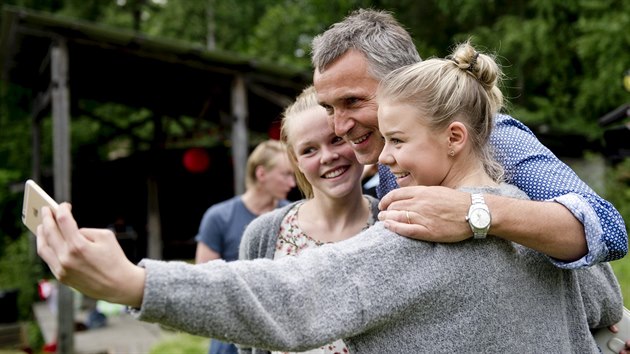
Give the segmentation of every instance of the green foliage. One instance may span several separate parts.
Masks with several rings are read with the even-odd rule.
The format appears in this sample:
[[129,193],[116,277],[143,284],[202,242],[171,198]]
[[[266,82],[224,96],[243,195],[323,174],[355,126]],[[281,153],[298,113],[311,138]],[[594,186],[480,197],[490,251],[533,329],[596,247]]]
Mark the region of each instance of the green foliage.
[[613,167],[612,166],[607,174],[606,185],[607,194],[604,197],[611,203],[614,205],[626,222],[626,229],[629,230],[628,220],[630,220],[630,159],[627,159]]
[[578,91],[574,103],[576,111],[587,112],[594,117],[600,117],[628,99],[628,93],[622,89],[622,73],[630,68],[630,23],[630,1],[620,1],[608,0],[606,1],[583,1],[585,10],[577,21],[577,26],[580,32],[581,36],[575,40],[576,55],[582,64],[583,74],[578,85]]
[[55,12],[59,10],[62,6],[62,2],[55,0],[4,0],[3,3],[7,5],[10,5],[22,7],[30,9],[37,9],[42,11]]
[[620,88],[621,76],[630,62],[630,0],[552,0],[520,0],[514,1],[464,0],[386,0],[374,1],[352,0],[335,1],[331,0],[243,0],[238,2],[221,0],[193,1],[146,1],[134,0],[105,2],[96,0],[21,1],[13,0],[8,3],[49,11],[123,28],[136,29],[148,35],[181,40],[207,46],[209,33],[213,34],[216,49],[248,55],[260,60],[305,68],[309,67],[310,42],[313,37],[354,9],[368,7],[390,10],[412,34],[422,57],[444,56],[455,43],[470,37],[481,48],[496,52],[504,67],[507,79],[504,86],[511,101],[511,112],[533,128],[542,127],[550,131],[582,134],[593,140],[600,138],[603,131],[596,125],[598,118],[628,100],[628,95]]
[[0,260],[0,288],[5,289],[19,289],[18,299],[19,319],[24,320],[29,319],[32,304],[37,298],[37,283],[44,272],[39,259],[35,253],[34,241],[29,233],[23,233],[17,240],[13,241],[6,239],[2,240],[3,251]]
[[625,258],[611,262],[611,265],[620,285],[625,307],[630,308],[630,260],[627,256]]
[[[145,32],[152,36],[158,36],[188,41],[194,43],[205,44],[205,40],[207,31],[206,20],[206,1],[169,1],[165,5],[158,7],[147,16],[141,28],[143,32]],[[113,16],[113,20],[120,16]]]
[[41,348],[44,346],[45,342],[44,338],[38,323],[35,321],[28,321],[26,330],[27,334],[27,342],[30,348],[34,348],[34,353],[38,353],[37,348]]
[[2,89],[0,93],[0,223],[0,257],[5,249],[4,240],[15,240],[23,230],[20,223],[21,203],[21,194],[14,190],[14,183],[23,179],[31,167],[31,119],[26,111],[22,108],[24,103],[30,100],[30,92],[20,87],[9,86],[6,82],[0,82]]
[[[617,209],[626,222],[626,230],[629,230],[628,220],[630,220],[630,160],[626,159],[625,161],[611,168],[607,174],[606,184],[606,188],[608,192],[605,196]],[[630,260],[627,256],[619,260],[610,263],[620,284],[624,301],[626,307],[630,308]]]
[[[31,131],[31,118],[28,112],[24,108],[32,98],[30,91],[18,86],[10,85],[6,82],[0,81],[2,88],[0,95],[0,130],[0,168],[8,173],[14,169],[24,171],[30,167],[31,140],[29,139]],[[21,139],[16,139],[16,137],[24,137]],[[0,175],[0,182],[2,178]]]
[[630,45],[630,37],[628,33],[630,0],[596,2],[585,0],[572,1],[529,1],[522,15],[515,14],[498,18],[493,25],[475,30],[480,42],[494,48],[504,60],[505,72],[510,79],[508,91],[520,119],[533,126],[545,126],[555,132],[578,133],[594,140],[601,136],[602,130],[597,125],[597,119],[628,99],[627,94],[620,87],[622,74],[630,61],[630,53],[626,50]]
[[[321,31],[321,25],[314,16],[300,16],[302,12],[312,13],[310,6],[297,3],[291,4],[278,4],[270,7],[261,18],[253,33],[247,53],[262,60],[270,61],[277,61],[278,64],[299,66],[307,68],[310,63],[310,43],[313,37]],[[284,34],[287,28],[291,28],[292,35],[288,36]],[[282,57],[277,55],[283,53]]]
[[[38,301],[37,282],[43,277],[44,269],[41,262],[35,253],[35,246],[33,237],[27,232],[23,232],[17,239],[13,240],[10,238],[0,238],[0,289],[7,290],[17,289],[18,293],[17,305],[18,307],[18,320],[22,323],[26,323],[26,340],[30,348],[41,348],[44,343],[41,333],[38,326],[34,320],[31,309],[34,302]],[[15,220],[19,220],[16,215]]]
[[204,354],[208,352],[209,343],[209,339],[184,333],[177,333],[172,336],[166,338],[152,347],[149,354]]

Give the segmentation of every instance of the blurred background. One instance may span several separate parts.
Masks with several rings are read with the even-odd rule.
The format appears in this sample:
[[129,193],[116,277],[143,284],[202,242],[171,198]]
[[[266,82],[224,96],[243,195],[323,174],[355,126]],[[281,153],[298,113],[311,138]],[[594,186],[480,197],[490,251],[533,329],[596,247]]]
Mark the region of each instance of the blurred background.
[[[504,90],[510,103],[507,112],[528,125],[545,145],[570,166],[601,195],[613,203],[627,222],[630,218],[630,133],[628,119],[630,96],[630,0],[513,0],[509,1],[421,0],[362,1],[358,0],[189,0],[8,0],[0,1],[0,234],[0,289],[15,289],[16,318],[27,322],[33,319],[31,304],[38,300],[37,281],[49,275],[33,251],[33,240],[20,221],[24,180],[34,177],[52,194],[53,188],[53,123],[50,105],[51,46],[61,43],[67,48],[70,125],[71,195],[80,225],[98,227],[118,226],[121,231],[121,243],[132,260],[148,256],[150,210],[157,214],[160,241],[150,256],[188,260],[194,258],[194,236],[203,213],[210,205],[236,194],[234,144],[244,144],[247,150],[263,139],[277,136],[281,109],[311,80],[310,45],[312,38],[356,8],[369,7],[388,10],[411,32],[422,58],[447,55],[454,44],[471,37],[477,47],[496,54],[506,74]],[[244,76],[247,141],[235,141],[233,133],[235,115],[233,78]],[[630,304],[630,264],[624,259],[612,263]],[[159,204],[151,206],[154,191],[159,189]]]

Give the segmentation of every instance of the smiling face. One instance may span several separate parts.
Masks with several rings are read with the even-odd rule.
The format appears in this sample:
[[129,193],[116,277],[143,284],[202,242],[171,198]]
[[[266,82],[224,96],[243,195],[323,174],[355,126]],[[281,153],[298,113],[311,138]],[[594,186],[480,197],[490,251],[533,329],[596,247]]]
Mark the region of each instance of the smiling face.
[[290,138],[289,145],[296,157],[298,169],[302,172],[307,181],[311,184],[315,196],[322,194],[335,198],[345,197],[351,192],[361,188],[359,181],[361,177],[363,167],[358,162],[353,151],[345,141],[334,134],[327,121],[326,111],[319,105],[298,114],[293,119],[296,124],[292,124],[287,134]]
[[378,129],[377,108],[375,97],[378,81],[369,74],[367,62],[362,54],[354,50],[350,50],[334,62],[322,72],[316,69],[313,80],[319,102],[327,111],[329,123],[336,135],[341,137],[349,143],[355,154],[358,161],[362,164],[375,164],[383,147],[383,140]]
[[385,139],[385,145],[379,157],[379,162],[388,166],[397,178],[397,182],[401,187],[421,185],[429,186],[446,185],[448,176],[453,166],[453,159],[449,157],[449,138],[448,129],[437,131],[431,129],[423,118],[419,110],[408,104],[381,101],[378,110],[378,119],[381,132]]

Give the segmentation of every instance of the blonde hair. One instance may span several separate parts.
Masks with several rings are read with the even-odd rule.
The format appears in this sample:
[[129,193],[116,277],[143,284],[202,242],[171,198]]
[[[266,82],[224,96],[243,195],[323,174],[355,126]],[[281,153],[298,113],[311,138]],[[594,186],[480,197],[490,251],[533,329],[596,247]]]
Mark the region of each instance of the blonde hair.
[[312,186],[303,173],[299,170],[297,162],[297,157],[294,149],[295,143],[290,135],[290,133],[295,125],[301,123],[295,118],[300,114],[311,109],[321,107],[318,103],[315,89],[313,86],[309,86],[300,93],[292,104],[287,107],[283,113],[281,128],[281,140],[286,144],[290,162],[295,172],[296,182],[299,189],[305,198],[309,199],[313,197],[313,190]]
[[494,117],[503,106],[504,100],[502,93],[498,86],[503,75],[493,56],[477,52],[468,40],[458,45],[451,55],[445,59],[434,58],[398,69],[389,74],[381,81],[377,93],[378,100],[405,103],[410,104],[420,110],[428,118],[431,129],[443,129],[454,121],[459,121],[465,125],[471,133],[471,143],[473,150],[482,161],[486,171],[496,182],[503,179],[503,168],[494,158],[492,148],[487,144],[494,122]]
[[258,166],[262,166],[267,170],[269,170],[276,166],[278,156],[279,157],[286,153],[286,147],[280,140],[267,140],[258,144],[254,150],[249,155],[246,166],[246,180],[245,182],[247,190],[257,184],[256,169]]

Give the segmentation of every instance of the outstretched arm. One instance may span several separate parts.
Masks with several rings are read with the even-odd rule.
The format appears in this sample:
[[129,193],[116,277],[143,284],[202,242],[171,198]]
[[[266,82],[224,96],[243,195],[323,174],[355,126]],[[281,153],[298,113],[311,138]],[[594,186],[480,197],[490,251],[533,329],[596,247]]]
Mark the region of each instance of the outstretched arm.
[[[376,259],[386,254],[394,260],[406,246],[401,238],[374,236],[360,240],[359,236],[347,241],[344,248],[334,245],[319,247],[298,257],[286,257],[280,260],[260,259],[237,262],[213,261],[195,266],[184,262],[141,261],[141,268],[128,261],[111,231],[104,229],[79,229],[71,213],[69,203],[60,204],[55,218],[48,209],[43,208],[43,224],[37,231],[38,253],[48,264],[54,275],[63,283],[91,297],[139,308],[138,316],[142,320],[162,323],[188,332],[255,347],[283,350],[305,350],[328,343],[338,338],[345,338],[366,330],[366,323],[376,324],[389,316],[399,316],[415,298],[413,292],[395,287],[381,290],[377,285],[383,280],[373,272],[373,263],[362,261]],[[409,275],[397,267],[387,267],[387,278],[406,287],[415,287],[415,283],[403,281]],[[345,284],[334,291],[330,291],[329,284]],[[411,242],[414,247],[427,247],[425,243]],[[438,277],[433,271],[425,278]],[[381,298],[388,298],[390,301],[375,301]],[[400,291],[408,296],[396,296]],[[440,287],[439,281],[430,283]],[[330,321],[321,321],[322,316]]]
[[[622,258],[627,252],[627,235],[624,222],[617,210],[608,202],[600,197],[589,187],[565,164],[539,142],[531,131],[521,123],[509,116],[499,115],[491,141],[499,160],[505,168],[507,181],[525,191],[533,201],[515,200],[497,196],[489,196],[485,199],[494,217],[490,233],[501,235],[505,238],[540,251],[558,260],[557,265],[566,268],[575,268]],[[387,221],[388,228],[403,235],[419,239],[444,242],[455,242],[471,237],[471,232],[464,218],[470,205],[470,196],[466,193],[433,189],[439,187],[408,187],[392,191],[382,199],[380,207],[383,211],[379,218]],[[410,220],[415,226],[408,226],[405,210],[409,210]],[[443,235],[456,236],[444,240]]]
[[48,265],[55,277],[65,284],[91,297],[138,308],[142,304],[145,276],[144,269],[133,264],[127,259],[114,234],[109,229],[79,229],[72,215],[70,204],[62,202],[54,217],[48,207],[42,208],[43,222],[38,228],[37,236],[37,249],[40,256]]

